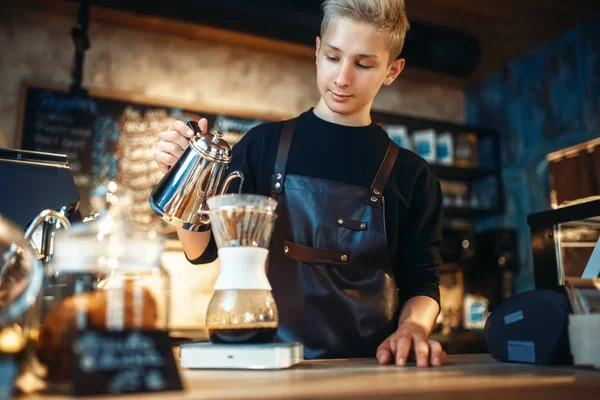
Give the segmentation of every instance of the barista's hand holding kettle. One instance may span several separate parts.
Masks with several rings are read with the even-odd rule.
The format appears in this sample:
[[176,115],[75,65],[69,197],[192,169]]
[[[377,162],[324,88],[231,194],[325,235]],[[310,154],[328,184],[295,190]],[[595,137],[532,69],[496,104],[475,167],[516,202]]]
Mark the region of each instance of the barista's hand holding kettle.
[[[167,131],[162,132],[158,134],[159,141],[154,150],[154,159],[161,171],[165,173],[176,163],[190,145],[190,140],[196,135],[191,128],[182,121],[178,120],[173,123]],[[177,232],[180,240],[188,255],[192,258],[196,258],[203,254],[209,243],[211,234],[210,230],[203,232],[195,232],[182,228],[177,228]],[[202,118],[197,122],[202,134],[208,133],[208,122],[206,118]]]
[[[183,153],[189,146],[189,141],[193,138],[195,134],[192,129],[182,121],[178,120],[167,130],[158,134],[159,141],[156,146],[154,152],[154,159],[163,173],[166,173],[170,167],[176,163]],[[208,129],[208,122],[206,118],[199,119],[198,124],[202,133],[207,133]]]

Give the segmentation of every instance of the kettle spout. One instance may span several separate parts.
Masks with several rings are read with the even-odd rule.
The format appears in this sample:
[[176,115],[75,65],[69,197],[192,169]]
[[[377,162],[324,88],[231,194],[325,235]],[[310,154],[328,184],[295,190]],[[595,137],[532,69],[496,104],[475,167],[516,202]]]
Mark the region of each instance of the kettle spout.
[[223,194],[226,193],[229,186],[234,179],[238,178],[240,179],[240,183],[238,193],[241,193],[243,181],[244,181],[244,176],[242,172],[236,170],[229,174],[225,180],[219,194]]

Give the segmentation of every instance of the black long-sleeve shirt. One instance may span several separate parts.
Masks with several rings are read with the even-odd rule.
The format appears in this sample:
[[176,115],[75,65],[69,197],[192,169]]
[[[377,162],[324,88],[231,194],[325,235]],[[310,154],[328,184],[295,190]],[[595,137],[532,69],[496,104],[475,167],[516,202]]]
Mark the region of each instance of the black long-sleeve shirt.
[[[441,261],[440,252],[443,207],[440,184],[430,169],[426,161],[411,151],[400,149],[396,163],[384,190],[386,229],[389,251],[395,267],[395,276],[399,289],[401,304],[412,297],[420,295],[428,296],[440,303],[439,283],[440,275],[439,268]],[[311,109],[299,115],[291,145],[285,173],[336,181],[369,189],[386,152],[389,141],[387,133],[376,123],[361,127],[344,126],[326,121],[316,116]],[[264,123],[251,129],[233,148],[232,161],[229,171],[240,170],[245,176],[242,192],[269,195],[272,175],[283,122]],[[189,262],[197,264],[215,261],[217,250],[213,237],[203,256]],[[237,191],[238,183],[230,185],[229,192]]]

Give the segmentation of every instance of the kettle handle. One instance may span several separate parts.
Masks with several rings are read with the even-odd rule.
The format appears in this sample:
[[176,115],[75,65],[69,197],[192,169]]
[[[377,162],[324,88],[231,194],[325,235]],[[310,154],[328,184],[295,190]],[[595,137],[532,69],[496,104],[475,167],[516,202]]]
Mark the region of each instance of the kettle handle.
[[186,125],[191,128],[194,133],[194,135],[199,135],[202,133],[200,128],[197,122],[191,120],[187,122]]
[[[238,193],[241,193],[243,181],[244,181],[244,174],[241,172],[236,170],[227,176],[223,183],[223,185],[221,189],[218,193],[220,195],[224,194],[227,190],[230,184],[234,179],[239,178],[240,180],[240,184],[239,188]],[[210,210],[197,210],[197,213],[203,215],[208,215],[210,214]]]
[[240,183],[238,193],[241,193],[242,187],[242,185],[244,181],[244,174],[241,172],[236,170],[232,172],[232,173],[228,175],[223,184],[223,186],[219,194],[224,194],[227,190],[229,186],[234,179],[238,178],[240,179]]

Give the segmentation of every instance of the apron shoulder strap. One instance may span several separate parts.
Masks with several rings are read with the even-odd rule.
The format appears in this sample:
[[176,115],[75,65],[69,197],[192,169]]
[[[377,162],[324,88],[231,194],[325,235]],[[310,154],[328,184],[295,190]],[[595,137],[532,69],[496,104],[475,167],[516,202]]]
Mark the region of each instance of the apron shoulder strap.
[[271,197],[275,198],[279,194],[283,192],[285,178],[286,166],[290,147],[296,123],[296,118],[294,118],[284,122],[277,152],[274,170],[274,173],[271,180]]
[[381,199],[383,195],[383,190],[388,180],[396,161],[399,150],[399,147],[390,139],[386,153],[377,173],[371,186],[366,203],[372,206],[379,206],[381,203]]

